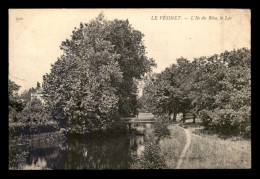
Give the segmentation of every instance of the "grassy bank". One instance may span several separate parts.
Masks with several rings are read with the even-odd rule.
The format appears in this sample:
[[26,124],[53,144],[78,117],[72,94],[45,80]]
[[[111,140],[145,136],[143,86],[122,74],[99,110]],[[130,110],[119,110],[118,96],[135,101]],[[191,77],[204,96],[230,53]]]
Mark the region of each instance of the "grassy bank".
[[201,121],[197,121],[196,124],[192,124],[192,122],[188,122],[184,124],[179,124],[188,130],[192,133],[191,138],[191,145],[181,166],[181,168],[186,169],[219,169],[223,168],[228,169],[251,168],[251,139],[246,139],[241,136],[235,136],[219,134],[214,131],[207,130],[202,126]]
[[170,137],[161,139],[159,143],[160,145],[161,153],[164,159],[166,166],[166,168],[170,169],[174,169],[176,166],[182,151],[185,145],[186,137],[184,131],[180,128],[174,125],[169,125],[170,135]]
[[227,169],[244,168],[251,168],[251,151],[244,150],[232,145],[232,143],[219,141],[210,139],[195,135],[192,135],[191,145],[181,166],[182,169],[214,169],[223,168]]
[[30,135],[19,136],[11,139],[9,139],[9,146],[26,145],[31,143],[40,142],[49,142],[57,140],[64,139],[64,135],[61,132],[57,131],[53,131],[55,132],[50,132],[38,134]]
[[49,121],[51,122],[41,124],[31,123],[22,123],[16,122],[18,123],[9,123],[9,145],[13,146],[14,145],[22,145],[36,141],[56,140],[58,138],[62,137],[62,134],[61,134],[57,124],[52,121]]
[[49,122],[41,123],[22,123],[18,122],[14,123],[9,123],[9,134],[11,137],[16,136],[21,136],[32,135],[45,133],[54,132],[59,130],[59,127],[57,123],[53,121],[47,121]]
[[[223,168],[228,169],[242,169],[251,168],[251,141],[239,138],[239,140],[234,140],[234,138],[221,138],[216,135],[206,135],[204,132],[203,136],[198,135],[198,128],[202,127],[198,124],[194,125],[186,125],[185,128],[189,130],[191,134],[191,144],[181,164],[180,169],[219,169]],[[164,163],[166,164],[166,168],[173,169],[175,168],[186,142],[186,137],[183,129],[174,125],[170,125],[169,128],[171,134],[169,138],[164,138],[159,141],[161,155],[164,159]]]
[[133,169],[173,169],[175,168],[182,151],[185,145],[186,140],[184,131],[180,128],[174,125],[167,123],[160,122],[153,125],[153,129],[149,136],[149,140],[147,140],[145,144],[145,148],[141,156],[137,157],[134,153],[133,156],[133,163],[131,167]]

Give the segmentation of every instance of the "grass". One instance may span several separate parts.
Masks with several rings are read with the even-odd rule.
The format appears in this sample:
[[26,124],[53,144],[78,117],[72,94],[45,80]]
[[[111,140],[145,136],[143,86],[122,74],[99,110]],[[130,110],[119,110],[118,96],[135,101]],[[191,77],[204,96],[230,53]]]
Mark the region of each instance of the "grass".
[[182,169],[244,169],[251,168],[251,150],[244,150],[238,146],[234,146],[231,142],[214,140],[195,135],[192,135],[191,145],[181,166]]
[[204,128],[200,120],[196,120],[195,124],[192,123],[192,120],[187,120],[184,124],[179,121],[180,126],[187,129],[192,133],[191,137],[191,145],[187,152],[186,157],[183,161],[181,168],[184,169],[246,169],[251,168],[251,139],[244,139],[243,137],[222,135],[217,133],[213,131],[209,131]]
[[[188,129],[191,133],[191,145],[187,152],[185,157],[181,165],[181,169],[246,169],[251,168],[251,140],[245,139],[239,137],[229,136],[224,138],[218,134],[211,134],[205,133],[202,125],[199,119],[194,125],[191,120],[183,124],[181,121],[177,121],[181,127]],[[171,138],[164,138],[160,140],[160,146],[161,152],[164,157],[167,168],[171,169],[175,168],[186,142],[186,137],[183,129],[176,127],[178,126],[170,125]]]
[[161,151],[161,154],[164,158],[167,170],[168,169],[174,169],[176,166],[182,151],[185,145],[186,139],[186,137],[184,131],[180,128],[176,126],[172,125],[169,126],[170,130],[170,134],[171,133],[169,138],[165,138],[161,139],[159,143]]

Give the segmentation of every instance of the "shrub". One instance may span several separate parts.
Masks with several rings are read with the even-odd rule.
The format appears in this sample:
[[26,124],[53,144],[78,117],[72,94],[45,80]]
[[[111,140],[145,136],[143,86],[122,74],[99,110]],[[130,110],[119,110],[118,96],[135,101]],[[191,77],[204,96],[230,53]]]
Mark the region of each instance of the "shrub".
[[158,144],[154,141],[150,142],[145,144],[145,148],[141,156],[137,156],[136,154],[133,154],[133,160],[131,166],[131,168],[136,169],[161,169],[166,168],[166,167],[163,156],[161,154],[161,150]]
[[163,123],[158,123],[154,124],[154,126],[155,132],[154,130],[155,136],[157,136],[159,139],[165,137],[170,136],[170,132],[168,128],[168,123],[167,123],[161,122]]
[[48,115],[46,111],[44,106],[39,99],[35,98],[34,97],[31,101],[27,102],[26,106],[25,107],[22,111],[21,113],[19,122],[27,124],[35,123],[36,124],[43,124],[47,122],[48,120]]

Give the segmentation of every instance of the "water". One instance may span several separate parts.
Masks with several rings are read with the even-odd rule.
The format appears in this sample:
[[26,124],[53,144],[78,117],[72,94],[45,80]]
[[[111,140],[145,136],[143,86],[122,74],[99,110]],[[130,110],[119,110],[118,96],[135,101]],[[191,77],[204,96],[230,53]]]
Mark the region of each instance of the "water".
[[[103,137],[97,137],[89,139],[84,139],[77,137],[69,138],[64,141],[64,140],[46,143],[35,143],[28,145],[20,146],[16,148],[18,154],[26,150],[28,153],[20,163],[21,169],[129,169],[131,164],[132,160],[134,154],[140,155],[144,149],[144,144],[146,140],[148,140],[149,133],[151,133],[153,124],[145,123],[141,124],[131,124],[131,128],[128,132],[122,133],[117,134],[119,135],[102,138]],[[138,133],[134,132],[132,131],[137,131]]]

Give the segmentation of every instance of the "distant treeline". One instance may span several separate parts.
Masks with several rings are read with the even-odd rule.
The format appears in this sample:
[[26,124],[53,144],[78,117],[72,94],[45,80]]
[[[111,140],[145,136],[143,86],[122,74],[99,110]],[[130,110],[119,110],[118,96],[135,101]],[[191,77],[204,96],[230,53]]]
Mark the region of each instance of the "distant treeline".
[[154,114],[160,116],[167,115],[169,120],[176,120],[176,115],[181,112],[184,116],[188,112],[201,119],[206,127],[216,130],[223,133],[238,133],[246,135],[250,135],[251,131],[251,50],[244,48],[235,50],[229,52],[227,51],[218,55],[214,55],[209,57],[204,57],[196,58],[192,61],[182,58],[177,59],[177,63],[170,66],[160,73],[151,75],[147,78],[142,97],[140,100],[142,102],[143,108],[150,111]]

